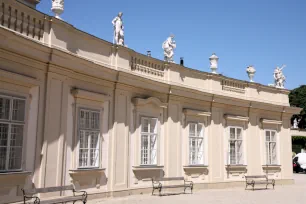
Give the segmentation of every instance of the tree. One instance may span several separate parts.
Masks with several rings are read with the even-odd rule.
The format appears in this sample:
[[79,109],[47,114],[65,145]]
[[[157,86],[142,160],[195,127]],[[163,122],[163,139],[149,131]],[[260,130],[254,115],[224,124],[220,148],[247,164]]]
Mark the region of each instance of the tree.
[[289,102],[292,107],[297,107],[302,108],[302,110],[299,115],[293,115],[293,116],[291,120],[292,124],[296,117],[298,120],[298,121],[300,120],[298,127],[304,129],[306,128],[306,85],[301,85],[301,86],[297,88],[292,90],[289,95]]

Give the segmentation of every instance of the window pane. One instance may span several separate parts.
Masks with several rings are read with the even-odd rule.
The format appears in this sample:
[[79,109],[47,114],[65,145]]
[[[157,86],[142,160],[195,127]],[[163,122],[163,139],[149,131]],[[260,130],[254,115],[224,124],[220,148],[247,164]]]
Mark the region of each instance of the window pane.
[[149,132],[149,122],[147,118],[142,118],[142,132],[147,133]]
[[8,133],[9,125],[7,124],[1,124],[0,122],[0,147],[3,146],[7,146],[8,140]]
[[150,120],[150,132],[153,133],[157,133],[157,120],[158,119],[154,118]]
[[80,110],[80,120],[79,118],[80,125],[79,123],[80,128],[85,128],[85,111],[84,110]]
[[266,131],[266,141],[270,141],[270,131]]
[[270,161],[270,156],[269,158],[270,153],[269,146],[269,142],[266,142],[266,163],[268,164],[272,163]]
[[90,127],[90,115],[89,111],[85,111],[85,128],[89,129]]
[[237,141],[237,164],[243,164],[243,152],[242,141]]
[[148,136],[146,135],[142,135],[141,140],[141,164],[148,164],[148,144],[149,146],[148,142],[149,144],[148,140]]
[[237,133],[237,139],[241,140],[242,138],[242,133],[240,132],[242,132],[241,128],[238,128],[236,129],[237,131],[236,135]]
[[21,125],[12,125],[11,127],[11,131],[10,146],[13,147],[13,146],[20,147],[22,146],[23,136],[23,126]]
[[193,137],[194,135],[195,137],[195,124],[194,123],[190,123],[189,126],[189,135]]
[[96,149],[91,149],[90,152],[90,166],[93,166],[98,167],[98,165],[99,161],[98,163],[99,157],[99,151]]
[[271,141],[276,141],[276,132],[275,131],[271,131]]
[[9,120],[10,104],[10,99],[4,98],[0,98],[0,119]]
[[80,149],[79,152],[79,166],[81,167],[85,167],[89,165],[87,165],[88,161],[88,149]]
[[25,113],[25,101],[23,100],[15,99],[14,98],[13,103],[12,120],[19,121],[24,121]]
[[94,129],[99,129],[99,127],[100,125],[99,126],[100,121],[99,123],[100,119],[100,113],[96,112],[92,112],[91,115],[92,115],[91,118],[91,128]]
[[230,141],[229,145],[230,153],[230,164],[236,164],[236,156],[235,145],[235,141]]
[[202,137],[202,125],[201,124],[197,124],[197,135],[198,137]]
[[80,148],[88,148],[88,139],[89,133],[82,130],[80,132]]
[[230,128],[230,139],[235,139],[235,128]]
[[151,143],[150,147],[151,159],[150,164],[155,164],[157,163],[156,156],[157,143],[157,139],[156,135],[152,135],[151,138],[150,145]]
[[5,170],[6,161],[6,157],[7,147],[1,147],[0,145],[0,170]]
[[22,152],[22,148],[20,147],[12,147],[10,148],[9,161],[9,170],[14,170],[21,169]]
[[273,142],[271,143],[270,144],[270,148],[271,160],[271,164],[276,164],[277,163],[277,159],[276,154],[277,156],[276,151],[276,144],[277,143]]

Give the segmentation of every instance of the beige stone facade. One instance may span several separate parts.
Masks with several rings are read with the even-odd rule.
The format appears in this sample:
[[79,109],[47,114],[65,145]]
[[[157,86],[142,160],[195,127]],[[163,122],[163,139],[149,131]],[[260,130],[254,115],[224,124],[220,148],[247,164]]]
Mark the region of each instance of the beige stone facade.
[[22,200],[20,188],[48,187],[74,184],[77,189],[86,189],[90,197],[125,195],[132,193],[148,192],[151,185],[150,178],[159,176],[172,177],[183,176],[195,182],[196,188],[211,186],[229,186],[244,181],[244,175],[266,174],[267,166],[270,177],[284,183],[292,182],[290,119],[299,109],[290,107],[288,100],[289,91],[225,77],[221,75],[202,72],[171,63],[167,65],[162,61],[143,55],[125,47],[117,46],[83,32],[65,22],[41,13],[16,1],[8,0],[0,0],[0,47],[0,203]]

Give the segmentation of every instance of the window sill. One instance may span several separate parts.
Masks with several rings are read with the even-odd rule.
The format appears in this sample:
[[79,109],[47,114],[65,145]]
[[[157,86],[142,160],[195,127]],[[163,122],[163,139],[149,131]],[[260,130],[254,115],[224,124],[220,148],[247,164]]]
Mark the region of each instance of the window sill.
[[264,171],[267,170],[270,172],[270,171],[273,172],[277,172],[281,171],[281,165],[262,165],[262,168]]
[[155,170],[163,170],[164,166],[150,165],[143,165],[139,166],[133,166],[133,170],[136,171]]
[[244,173],[248,172],[247,171],[247,165],[226,165],[225,167],[228,172]]
[[0,183],[18,182],[19,182],[23,183],[26,178],[32,174],[32,172],[28,171],[17,171],[13,172],[0,172]]
[[83,168],[85,169],[79,168],[81,169],[77,169],[69,170],[70,175],[71,174],[79,174],[94,173],[101,173],[105,172],[106,169],[104,168]]
[[206,165],[186,165],[188,166],[183,166],[184,169],[206,169],[209,167]]

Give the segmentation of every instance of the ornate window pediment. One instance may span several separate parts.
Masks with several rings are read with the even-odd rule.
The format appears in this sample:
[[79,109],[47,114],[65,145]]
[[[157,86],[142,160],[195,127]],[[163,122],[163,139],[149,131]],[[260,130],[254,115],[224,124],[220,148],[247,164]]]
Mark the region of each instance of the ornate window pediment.
[[201,116],[207,116],[207,117],[211,116],[211,112],[204,111],[191,109],[184,109],[183,111],[185,115]]
[[140,98],[133,98],[132,101],[135,106],[144,106],[148,104],[152,104],[158,107],[163,108],[167,108],[168,103],[164,103],[159,99],[155,97],[151,97],[146,99]]
[[245,121],[245,122],[249,121],[249,117],[241,116],[233,115],[225,114],[224,117],[226,120],[232,120],[241,121]]
[[264,124],[269,124],[278,125],[282,125],[282,121],[267,119],[261,118],[261,122]]

